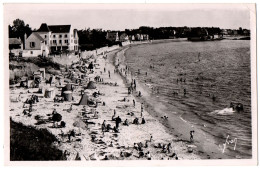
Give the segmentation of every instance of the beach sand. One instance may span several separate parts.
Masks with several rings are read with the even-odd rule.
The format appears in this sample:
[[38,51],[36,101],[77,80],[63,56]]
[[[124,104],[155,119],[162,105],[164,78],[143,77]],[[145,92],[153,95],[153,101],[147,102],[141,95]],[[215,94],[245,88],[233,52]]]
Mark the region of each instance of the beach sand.
[[[152,160],[176,160],[176,157],[170,157],[173,153],[177,154],[179,160],[195,160],[202,159],[195,147],[185,140],[182,140],[168,132],[166,128],[151,112],[157,112],[145,105],[143,115],[147,123],[138,125],[132,124],[125,126],[122,123],[127,119],[131,124],[135,117],[141,118],[141,103],[144,103],[143,99],[136,97],[137,92],[128,95],[127,82],[118,73],[114,73],[115,67],[112,61],[118,59],[124,52],[119,49],[114,51],[107,53],[107,59],[102,55],[96,56],[91,59],[95,64],[94,74],[88,74],[88,79],[93,80],[98,75],[103,78],[103,82],[96,82],[96,89],[92,90],[87,90],[89,94],[99,91],[102,95],[94,99],[105,103],[105,105],[99,103],[97,107],[87,107],[87,111],[94,111],[98,112],[98,118],[88,119],[89,124],[84,123],[81,114],[83,107],[82,105],[74,105],[80,102],[82,86],[78,86],[73,92],[74,101],[54,104],[53,99],[41,98],[39,102],[33,106],[33,112],[31,118],[22,114],[24,109],[22,102],[11,102],[10,109],[10,117],[16,122],[20,122],[25,125],[32,126],[38,129],[43,128],[47,129],[61,141],[53,144],[67,155],[67,160],[74,160],[79,157],[82,160],[103,160],[106,155],[109,160],[147,160],[147,157],[139,157],[138,151],[133,148],[134,143],[144,143],[149,140],[148,147],[143,149],[144,153],[150,152]],[[119,133],[109,132],[102,132],[101,125],[104,120],[114,128],[115,122],[111,120],[114,110],[116,110],[116,116],[120,116],[122,121],[119,126]],[[62,120],[67,123],[65,128],[53,128],[53,123],[46,120],[55,108],[62,116]],[[20,93],[23,102],[38,89],[15,88],[10,90],[10,98],[14,100]],[[157,148],[153,147],[159,143],[167,144],[171,143],[172,148],[170,153],[163,153],[161,148]],[[75,129],[76,135],[70,142],[66,134]],[[35,116],[38,115],[43,120],[48,122],[38,125]],[[71,112],[65,111],[73,104]],[[57,94],[59,88],[52,86]],[[117,83],[117,86],[103,83]],[[133,112],[134,116],[128,115],[129,112]],[[133,105],[133,98],[136,102],[135,107]],[[112,74],[109,79],[108,71]],[[193,149],[193,152],[189,152],[188,149]],[[149,141],[152,135],[152,142]],[[122,101],[125,97],[126,101]],[[106,67],[106,72],[103,71]],[[112,141],[113,146],[110,145]]]

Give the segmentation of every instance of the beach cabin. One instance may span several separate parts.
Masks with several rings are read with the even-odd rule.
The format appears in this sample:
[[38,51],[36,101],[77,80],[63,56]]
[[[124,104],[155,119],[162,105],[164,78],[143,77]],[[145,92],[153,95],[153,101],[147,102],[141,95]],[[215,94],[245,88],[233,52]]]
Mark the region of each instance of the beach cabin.
[[42,76],[41,72],[37,72],[39,71],[33,73],[34,79],[34,81],[42,81]]
[[45,79],[45,68],[40,68],[39,71],[40,72],[43,79]]
[[15,55],[15,56],[19,56],[22,52],[23,48],[23,44],[20,38],[19,39],[17,38],[9,38],[9,51]]

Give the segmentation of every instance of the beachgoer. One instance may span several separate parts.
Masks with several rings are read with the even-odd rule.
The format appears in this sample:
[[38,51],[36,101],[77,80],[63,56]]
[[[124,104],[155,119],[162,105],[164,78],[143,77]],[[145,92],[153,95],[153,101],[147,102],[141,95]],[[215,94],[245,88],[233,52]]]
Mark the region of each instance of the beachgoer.
[[139,124],[138,118],[137,117],[133,120],[133,124]]
[[115,133],[119,133],[118,127],[117,129],[116,126],[113,128],[113,130]]
[[115,119],[116,123],[116,128],[118,128],[120,123],[122,122],[120,121],[122,121],[120,117],[119,116]]
[[149,150],[146,155],[147,159],[150,160],[151,160],[151,156]]
[[133,98],[133,105],[135,108],[135,100]]
[[144,107],[143,106],[143,102],[141,105],[141,114],[143,111]]
[[193,138],[194,134],[195,131],[193,130],[191,131],[190,132],[190,142],[193,142]]
[[137,143],[134,143],[134,149],[138,150],[139,146],[138,147]]
[[115,121],[116,117],[115,119],[116,114],[114,113],[112,117],[112,121]]
[[151,134],[150,139],[150,143],[152,141],[153,137]]
[[146,122],[144,118],[142,118],[142,120],[141,124],[145,124]]
[[171,144],[170,142],[167,146],[167,152],[170,153],[171,151]]
[[105,133],[106,127],[106,120],[104,120],[101,127],[103,133],[104,131]]
[[140,90],[138,96],[141,97],[142,95],[141,96],[141,92]]
[[57,114],[57,112],[55,108],[52,113],[52,115]]
[[184,97],[186,94],[186,89],[184,89]]
[[113,142],[111,140],[111,144],[110,142],[109,147],[113,147]]
[[129,124],[128,119],[126,119],[123,124],[124,125],[129,126]]

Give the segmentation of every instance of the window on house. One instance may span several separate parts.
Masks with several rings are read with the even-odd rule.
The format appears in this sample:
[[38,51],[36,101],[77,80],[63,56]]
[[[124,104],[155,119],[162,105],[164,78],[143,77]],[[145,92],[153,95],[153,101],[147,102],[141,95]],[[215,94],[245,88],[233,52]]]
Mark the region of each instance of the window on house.
[[30,51],[31,54],[33,54],[33,51]]
[[67,38],[67,34],[65,34],[65,38]]
[[59,38],[62,38],[62,35],[59,35]]
[[45,38],[47,38],[47,35],[45,35]]
[[33,48],[35,47],[35,42],[30,42],[30,47]]
[[71,34],[71,37],[73,37],[73,34]]
[[59,40],[59,44],[62,44],[62,40]]
[[64,40],[65,43],[68,43],[68,40]]
[[56,40],[53,40],[53,44],[56,44],[57,43]]
[[74,40],[74,43],[77,44],[77,40]]
[[45,41],[45,45],[47,45],[47,41],[45,39],[44,43]]
[[56,35],[53,35],[53,38],[56,38]]

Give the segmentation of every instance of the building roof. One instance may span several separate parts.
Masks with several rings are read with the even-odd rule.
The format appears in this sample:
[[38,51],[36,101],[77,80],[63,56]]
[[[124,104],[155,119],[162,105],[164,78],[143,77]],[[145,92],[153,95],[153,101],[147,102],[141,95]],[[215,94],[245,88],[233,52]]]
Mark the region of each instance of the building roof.
[[31,33],[34,34],[40,41],[44,41],[44,39],[36,32]]
[[50,30],[46,23],[42,23],[40,27],[37,31],[38,32],[49,32]]
[[51,32],[56,33],[66,33],[70,32],[71,25],[51,25],[47,27],[49,28]]
[[9,46],[10,44],[15,45],[21,45],[22,43],[20,39],[14,38],[9,38]]

